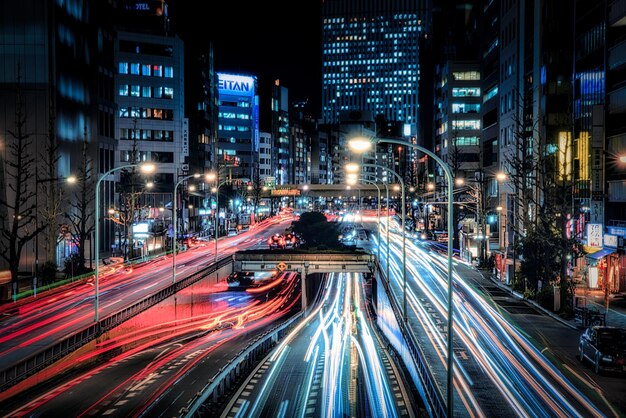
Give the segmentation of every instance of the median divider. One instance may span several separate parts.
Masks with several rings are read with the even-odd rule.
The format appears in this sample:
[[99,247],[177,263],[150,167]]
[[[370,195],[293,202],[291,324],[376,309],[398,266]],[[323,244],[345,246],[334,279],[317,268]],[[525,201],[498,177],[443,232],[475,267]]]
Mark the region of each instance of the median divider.
[[[428,415],[432,417],[446,417],[446,409],[443,394],[434,379],[433,374],[428,365],[425,356],[412,331],[408,325],[403,319],[400,306],[395,296],[390,287],[386,277],[377,260],[376,261],[376,272],[379,278],[378,282],[382,285],[388,298],[390,304],[396,321],[402,337],[403,346],[394,347],[404,362],[428,410]],[[394,341],[394,336],[390,335],[386,335],[390,341]],[[409,356],[405,355],[408,351]],[[384,328],[382,331],[386,334]]]

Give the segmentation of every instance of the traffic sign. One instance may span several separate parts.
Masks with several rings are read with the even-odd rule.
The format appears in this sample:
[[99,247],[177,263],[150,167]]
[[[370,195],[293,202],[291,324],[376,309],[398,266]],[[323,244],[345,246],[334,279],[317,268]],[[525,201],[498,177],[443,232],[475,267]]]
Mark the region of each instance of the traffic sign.
[[281,263],[278,263],[276,267],[277,267],[278,270],[282,272],[283,271],[287,268],[287,265],[283,262],[279,262]]

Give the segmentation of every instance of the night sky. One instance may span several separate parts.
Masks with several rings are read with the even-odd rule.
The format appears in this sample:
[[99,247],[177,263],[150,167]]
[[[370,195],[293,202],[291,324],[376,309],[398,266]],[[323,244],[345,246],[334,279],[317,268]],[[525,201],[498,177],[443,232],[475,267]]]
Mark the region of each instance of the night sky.
[[[204,7],[197,7],[203,3],[187,0],[170,0],[170,15],[176,30],[187,44],[193,45],[194,49],[201,50],[213,41],[215,56],[215,64],[217,71],[241,73],[257,75],[261,85],[260,96],[267,94],[262,85],[269,85],[276,78],[281,79],[281,84],[289,88],[289,101],[307,98],[311,104],[310,110],[313,115],[318,116],[321,99],[321,91],[320,0],[264,1],[220,1],[210,0],[204,3]],[[261,16],[270,14],[266,19]]]

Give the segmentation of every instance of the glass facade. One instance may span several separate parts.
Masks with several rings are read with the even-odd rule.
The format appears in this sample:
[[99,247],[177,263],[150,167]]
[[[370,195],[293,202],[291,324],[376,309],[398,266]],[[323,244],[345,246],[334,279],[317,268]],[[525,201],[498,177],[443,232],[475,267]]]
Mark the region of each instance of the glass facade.
[[382,5],[367,0],[354,2],[324,2],[323,7],[322,26],[323,82],[323,118],[326,123],[337,123],[340,112],[351,111],[372,111],[373,115],[383,114],[387,119],[415,125],[418,120],[418,84],[420,76],[418,53],[418,40],[421,29],[421,22],[417,13],[418,3],[400,1]]

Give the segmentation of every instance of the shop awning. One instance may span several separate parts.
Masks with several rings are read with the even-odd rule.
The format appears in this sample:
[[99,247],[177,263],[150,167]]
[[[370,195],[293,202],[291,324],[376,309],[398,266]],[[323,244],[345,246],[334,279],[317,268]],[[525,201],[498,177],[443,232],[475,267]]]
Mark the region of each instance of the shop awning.
[[603,258],[608,255],[610,255],[614,253],[616,253],[616,249],[610,248],[606,248],[595,252],[591,254],[586,254],[586,257],[591,258],[589,259],[599,260]]

